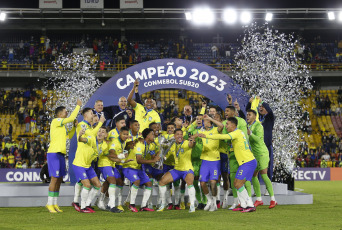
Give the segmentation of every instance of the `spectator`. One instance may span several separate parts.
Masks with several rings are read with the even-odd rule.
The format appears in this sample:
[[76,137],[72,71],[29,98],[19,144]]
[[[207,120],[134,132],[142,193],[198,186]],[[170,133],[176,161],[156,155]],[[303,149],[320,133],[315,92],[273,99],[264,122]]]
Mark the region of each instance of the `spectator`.
[[218,49],[216,45],[213,45],[211,48],[213,58],[217,58],[217,55]]

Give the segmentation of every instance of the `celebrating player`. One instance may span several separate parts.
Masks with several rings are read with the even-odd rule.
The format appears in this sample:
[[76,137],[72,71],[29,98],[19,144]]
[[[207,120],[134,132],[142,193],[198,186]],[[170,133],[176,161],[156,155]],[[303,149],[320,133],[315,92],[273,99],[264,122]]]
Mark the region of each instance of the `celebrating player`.
[[250,144],[253,154],[257,161],[257,166],[256,170],[253,175],[252,180],[253,185],[256,196],[256,200],[254,204],[256,207],[263,204],[261,197],[260,184],[257,176],[258,176],[259,171],[262,178],[265,183],[267,191],[269,192],[271,199],[269,208],[274,208],[277,204],[275,200],[273,188],[272,183],[270,179],[267,174],[267,169],[269,161],[269,157],[268,150],[264,141],[264,129],[260,122],[256,122],[256,118],[257,112],[251,109],[247,111],[248,132]]
[[194,204],[195,200],[195,190],[193,184],[194,178],[193,167],[191,161],[191,150],[195,143],[194,138],[190,138],[184,141],[183,136],[183,131],[180,129],[176,129],[175,134],[176,144],[174,145],[175,151],[174,150],[175,156],[175,168],[171,170],[164,175],[159,183],[159,192],[161,197],[162,203],[161,207],[156,211],[163,211],[166,205],[165,196],[167,190],[166,185],[172,182],[177,180],[182,179],[187,183],[188,187],[190,203],[190,207],[189,212],[195,212],[195,208]]
[[77,100],[77,104],[75,109],[69,117],[67,117],[68,113],[64,106],[56,108],[55,113],[56,118],[52,120],[50,127],[50,146],[47,152],[47,157],[49,174],[51,177],[49,188],[48,201],[46,207],[50,213],[62,212],[57,203],[57,198],[59,195],[60,185],[63,179],[66,174],[66,165],[65,161],[66,149],[66,142],[67,136],[70,140],[75,132],[75,127],[70,131],[66,130],[65,124],[73,122],[76,118],[82,104],[81,100]]
[[239,166],[236,176],[234,180],[234,185],[237,190],[238,196],[240,202],[241,208],[234,209],[234,211],[248,212],[252,212],[256,210],[250,197],[244,185],[246,181],[250,181],[252,178],[254,170],[256,169],[257,163],[250,149],[248,141],[244,134],[241,130],[237,129],[238,122],[236,118],[232,117],[227,119],[226,128],[229,134],[215,134],[211,135],[199,134],[200,137],[209,139],[220,140],[231,140],[234,150],[235,155],[238,162]]

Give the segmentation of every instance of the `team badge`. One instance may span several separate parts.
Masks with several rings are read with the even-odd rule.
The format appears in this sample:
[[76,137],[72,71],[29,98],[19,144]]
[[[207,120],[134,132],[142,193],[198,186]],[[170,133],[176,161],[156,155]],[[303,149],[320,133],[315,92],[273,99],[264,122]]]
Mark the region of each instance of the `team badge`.
[[152,117],[148,117],[150,118],[147,120],[152,121]]
[[86,129],[88,127],[84,124],[83,124],[80,126],[84,129]]
[[56,175],[58,176],[59,175],[59,171],[56,171]]
[[141,148],[139,147],[138,146],[137,151],[141,151]]
[[86,177],[86,173],[84,171],[83,176],[85,179]]
[[111,144],[111,147],[115,147],[115,144]]
[[137,175],[133,175],[134,179],[138,179]]
[[61,121],[63,119],[59,118],[58,117],[57,121]]

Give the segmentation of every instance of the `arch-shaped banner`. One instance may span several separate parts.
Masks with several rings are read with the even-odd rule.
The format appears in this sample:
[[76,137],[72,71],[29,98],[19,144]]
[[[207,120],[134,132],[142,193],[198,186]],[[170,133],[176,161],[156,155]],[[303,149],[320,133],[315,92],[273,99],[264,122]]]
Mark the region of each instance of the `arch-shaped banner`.
[[[210,99],[223,109],[227,106],[227,94],[231,94],[234,100],[237,98],[241,108],[244,110],[247,104],[249,96],[245,91],[228,76],[216,69],[207,65],[192,61],[180,59],[159,59],[135,65],[125,70],[120,72],[107,81],[94,93],[85,106],[93,108],[94,104],[96,100],[103,100],[104,106],[117,105],[118,101],[121,96],[127,97],[133,86],[135,79],[140,78],[139,94],[161,89],[184,89],[198,93]],[[71,182],[76,182],[73,175],[72,164],[76,150],[77,145],[75,136],[71,142],[69,154],[69,170]]]

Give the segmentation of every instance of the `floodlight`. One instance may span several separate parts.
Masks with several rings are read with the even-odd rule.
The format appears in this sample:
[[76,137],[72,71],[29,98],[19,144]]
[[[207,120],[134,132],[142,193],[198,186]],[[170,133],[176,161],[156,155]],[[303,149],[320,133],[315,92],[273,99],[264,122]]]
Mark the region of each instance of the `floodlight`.
[[241,15],[240,19],[243,24],[247,24],[251,21],[252,17],[251,13],[246,11],[245,11],[241,13]]
[[335,20],[335,13],[331,11],[329,12],[328,13],[328,18],[330,21]]
[[198,8],[193,11],[193,22],[198,25],[212,25],[215,21],[215,16],[212,10],[208,8]]
[[5,21],[6,17],[6,13],[2,12],[0,14],[0,21]]
[[237,20],[237,12],[233,9],[227,9],[223,11],[223,13],[222,18],[225,23],[232,24],[236,22]]
[[186,21],[187,20],[192,20],[192,13],[190,12],[185,12]]
[[273,13],[266,13],[265,20],[268,21],[272,21],[273,17]]

